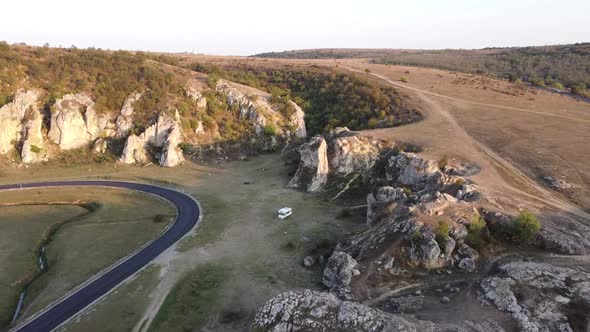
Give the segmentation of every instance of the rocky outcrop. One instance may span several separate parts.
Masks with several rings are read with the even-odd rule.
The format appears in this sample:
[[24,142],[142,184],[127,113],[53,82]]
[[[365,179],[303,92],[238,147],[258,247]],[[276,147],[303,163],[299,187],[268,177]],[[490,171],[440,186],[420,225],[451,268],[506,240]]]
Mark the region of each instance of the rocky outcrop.
[[349,254],[339,251],[334,251],[328,260],[325,268],[324,269],[322,282],[327,288],[340,288],[349,286],[350,282],[352,281],[352,277],[359,274],[359,270],[356,270],[357,263]]
[[416,319],[409,315],[400,315],[390,314],[370,307],[357,302],[343,301],[339,299],[333,294],[308,290],[299,290],[282,293],[269,300],[256,314],[251,330],[256,331],[283,332],[312,331],[355,331],[364,332],[417,331],[432,332],[437,331],[480,332],[503,331],[498,325],[488,321],[474,322],[465,322],[454,324],[437,324],[427,321]]
[[81,93],[79,94],[69,94],[64,96],[55,102],[51,109],[51,121],[50,130],[48,134],[50,140],[59,145],[60,149],[66,150],[80,148],[86,146],[95,139],[104,136],[109,136],[113,134],[114,128],[110,122],[108,114],[97,114],[94,108],[94,103],[87,94]]
[[[5,154],[14,148],[15,144],[20,143],[23,138],[23,131],[29,123],[25,119],[28,113],[34,118],[39,111],[39,100],[41,92],[34,90],[24,91],[26,90],[19,90],[14,95],[13,100],[0,108],[0,154]],[[36,134],[33,127],[32,134]]]
[[375,193],[368,194],[367,199],[367,216],[366,221],[368,227],[372,227],[380,222],[384,218],[390,217],[396,213],[394,211],[398,206],[397,202],[406,200],[407,198],[402,188],[395,188],[388,186],[383,187],[379,187]]
[[120,115],[117,117],[116,122],[115,137],[120,138],[124,137],[128,135],[133,126],[133,115],[134,109],[133,104],[141,98],[141,93],[133,93],[126,98],[120,112]]
[[327,155],[327,144],[323,137],[316,136],[307,143],[303,144],[299,147],[299,152],[301,157],[297,171],[287,186],[296,188],[297,186],[308,192],[313,192],[317,191],[323,187],[327,181],[329,169]]
[[305,123],[304,118],[305,114],[301,108],[297,104],[292,101],[288,101],[289,107],[291,107],[294,111],[289,120],[290,125],[293,129],[293,133],[296,138],[302,139],[307,137],[307,132]]
[[153,148],[161,151],[155,158],[161,166],[170,167],[176,166],[184,160],[182,151],[178,146],[182,141],[182,134],[180,126],[177,121],[165,113],[162,113],[158,118],[157,122],[149,127],[141,135],[130,135],[127,139],[120,161],[126,164],[144,164],[150,161],[151,154],[149,150]]
[[343,128],[339,131],[337,127],[336,133],[332,134],[333,138],[330,143],[329,152],[330,169],[337,175],[344,176],[354,173],[358,173],[365,176],[372,168],[375,164],[384,146],[384,142],[374,138],[362,136],[349,132],[347,128]]
[[[216,90],[223,93],[227,96],[227,101],[230,106],[234,106],[238,108],[238,115],[240,119],[247,120],[253,123],[253,129],[257,135],[262,135],[267,124],[274,123],[267,118],[274,112],[267,101],[259,96],[255,101],[241,91],[231,82],[224,80],[219,80],[216,87]],[[276,130],[280,130],[278,126]]]
[[386,176],[388,180],[392,181],[397,185],[411,188],[415,192],[419,193],[426,192],[434,192],[438,191],[443,192],[453,185],[455,178],[444,173],[440,170],[436,162],[422,158],[413,153],[408,153],[402,152],[389,159],[386,169]]
[[573,268],[560,267],[546,263],[516,261],[501,265],[498,269],[498,276],[485,278],[481,283],[480,297],[482,301],[492,303],[500,310],[510,313],[518,323],[521,330],[526,331],[559,331],[588,330],[588,321],[581,317],[576,316],[587,312],[590,308],[590,274]]
[[43,117],[39,110],[32,110],[31,108],[28,118],[25,122],[24,131],[24,140],[21,152],[21,159],[23,163],[33,163],[47,160],[47,157],[43,150],[45,146],[42,133],[42,127]]

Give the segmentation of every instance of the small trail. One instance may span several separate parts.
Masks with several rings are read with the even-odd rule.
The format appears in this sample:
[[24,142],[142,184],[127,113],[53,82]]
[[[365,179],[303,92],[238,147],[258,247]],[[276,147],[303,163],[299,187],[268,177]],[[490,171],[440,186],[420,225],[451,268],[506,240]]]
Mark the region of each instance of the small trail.
[[[507,188],[518,194],[574,215],[586,221],[585,224],[590,225],[590,214],[576,206],[556,197],[553,193],[542,187],[509,162],[504,159],[492,150],[472,137],[456,120],[447,110],[426,95],[434,96],[462,103],[466,103],[530,113],[565,118],[572,120],[590,123],[590,120],[581,119],[573,117],[504,106],[470,101],[444,95],[408,86],[394,81],[382,75],[374,73],[369,74],[397,87],[414,91],[417,95],[431,107],[433,111],[442,116],[465,141],[471,144],[488,159],[492,161],[496,167],[499,167],[508,172],[517,182],[530,188],[535,194],[527,192],[505,182]],[[361,73],[361,71],[353,68],[343,66],[342,68]]]
[[[475,105],[489,107],[498,108],[508,110],[541,115],[566,119],[590,124],[590,120],[567,115],[563,115],[532,110],[508,106],[499,105],[472,101],[440,94],[430,91],[408,86],[392,80],[382,75],[374,73],[370,73],[368,74],[385,81],[390,84],[401,88],[437,97],[453,101]],[[344,66],[340,67],[359,73],[365,73],[359,70]]]

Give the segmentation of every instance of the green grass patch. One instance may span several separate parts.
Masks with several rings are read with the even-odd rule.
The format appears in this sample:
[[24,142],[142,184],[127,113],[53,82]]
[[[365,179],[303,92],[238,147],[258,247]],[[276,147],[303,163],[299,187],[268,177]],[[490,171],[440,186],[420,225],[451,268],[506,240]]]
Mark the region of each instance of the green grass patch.
[[[209,319],[214,313],[218,312],[219,298],[219,293],[221,288],[228,279],[232,269],[229,266],[218,263],[206,263],[199,266],[180,281],[168,295],[150,327],[150,331],[195,331],[206,325]],[[230,315],[225,319],[234,318],[234,315]]]

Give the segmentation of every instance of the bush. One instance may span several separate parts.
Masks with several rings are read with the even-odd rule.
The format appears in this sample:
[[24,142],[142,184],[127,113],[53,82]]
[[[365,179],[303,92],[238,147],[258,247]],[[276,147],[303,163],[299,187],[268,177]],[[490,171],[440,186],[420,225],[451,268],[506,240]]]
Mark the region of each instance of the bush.
[[557,82],[556,82],[551,85],[551,86],[556,89],[563,90],[565,89],[563,85],[561,83]]
[[276,126],[272,124],[267,124],[263,129],[265,134],[269,136],[276,136],[277,132],[277,128]]
[[533,214],[527,211],[522,211],[512,222],[509,231],[513,238],[520,241],[525,242],[531,241],[540,230],[541,226],[540,222],[537,217]]
[[484,231],[486,227],[485,221],[482,217],[478,215],[474,215],[468,227],[468,233],[466,239],[467,244],[468,244],[475,249],[479,251],[482,249],[485,243],[484,235]]
[[36,154],[39,154],[41,152],[41,148],[35,145],[31,145],[30,147],[30,151]]
[[442,249],[446,248],[448,234],[449,232],[449,225],[447,221],[445,220],[440,220],[437,225],[436,229],[435,230],[435,239],[441,248]]
[[187,154],[191,151],[192,147],[193,146],[189,144],[184,142],[182,142],[178,144],[178,146],[183,152],[183,153]]
[[406,76],[402,76],[401,78],[400,76],[400,81],[404,83],[407,83],[408,82],[408,78]]

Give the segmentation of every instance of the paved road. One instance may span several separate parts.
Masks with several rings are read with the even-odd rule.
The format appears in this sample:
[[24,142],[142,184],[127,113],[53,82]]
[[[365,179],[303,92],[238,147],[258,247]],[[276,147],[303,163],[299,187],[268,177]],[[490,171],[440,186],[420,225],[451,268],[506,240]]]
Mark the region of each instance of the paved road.
[[24,184],[0,185],[0,190],[43,187],[93,186],[123,188],[141,191],[160,196],[173,203],[177,209],[177,218],[173,225],[158,238],[137,252],[95,279],[36,316],[31,320],[16,326],[12,331],[29,332],[36,332],[51,331],[98,299],[149,263],[161,253],[174,244],[195,226],[199,218],[200,210],[197,202],[192,198],[182,193],[166,188],[144,184],[113,181],[58,181],[56,182],[43,182]]

